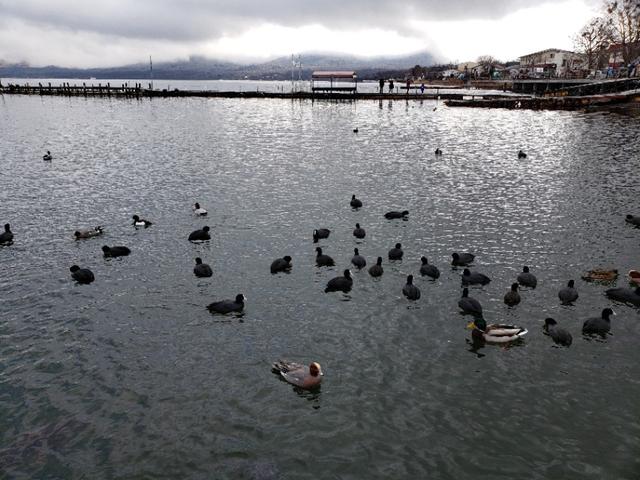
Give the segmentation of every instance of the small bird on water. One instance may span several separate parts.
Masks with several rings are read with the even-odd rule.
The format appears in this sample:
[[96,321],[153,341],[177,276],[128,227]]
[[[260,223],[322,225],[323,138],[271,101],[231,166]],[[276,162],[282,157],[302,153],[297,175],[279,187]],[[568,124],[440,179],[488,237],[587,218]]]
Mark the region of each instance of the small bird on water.
[[71,274],[74,280],[81,284],[89,284],[95,280],[94,274],[89,269],[85,268],[81,268],[76,265],[70,267]]
[[323,373],[320,364],[316,362],[312,362],[309,366],[302,365],[297,363],[280,360],[272,364],[272,371],[277,374],[279,374],[282,379],[295,386],[304,389],[311,389],[319,385],[322,381]]
[[13,241],[14,236],[12,232],[11,231],[10,224],[8,223],[4,225],[4,229],[5,231],[1,234],[0,235],[0,244],[11,244]]

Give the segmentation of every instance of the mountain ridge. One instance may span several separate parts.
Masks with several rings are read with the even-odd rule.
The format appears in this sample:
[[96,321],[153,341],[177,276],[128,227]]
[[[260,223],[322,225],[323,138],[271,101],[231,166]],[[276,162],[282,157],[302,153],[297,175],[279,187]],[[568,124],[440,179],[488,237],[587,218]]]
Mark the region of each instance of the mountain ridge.
[[[265,62],[244,64],[198,56],[193,56],[186,60],[153,63],[153,78],[165,80],[216,80],[220,79],[235,80],[241,79],[258,80],[284,80],[291,79],[292,69],[292,57],[279,57]],[[298,70],[302,79],[309,79],[313,70],[333,69],[356,70],[360,79],[376,78],[384,72],[406,71],[416,65],[424,65],[434,64],[434,57],[426,51],[407,55],[393,56],[363,57],[325,53],[300,54],[301,68],[295,69],[294,74],[298,78]],[[76,68],[51,65],[39,67],[34,67],[25,63],[9,64],[0,60],[0,78],[29,78],[120,79],[145,79],[150,78],[149,64],[141,63],[112,67]]]

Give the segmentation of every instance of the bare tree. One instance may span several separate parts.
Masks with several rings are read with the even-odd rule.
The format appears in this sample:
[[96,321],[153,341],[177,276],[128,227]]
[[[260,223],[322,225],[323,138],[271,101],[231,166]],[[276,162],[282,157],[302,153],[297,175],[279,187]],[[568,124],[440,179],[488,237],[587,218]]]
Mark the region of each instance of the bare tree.
[[573,39],[575,48],[579,53],[583,54],[589,70],[600,68],[606,59],[606,49],[611,41],[612,35],[610,25],[606,20],[601,17],[595,17],[576,34]]
[[631,63],[640,53],[640,0],[622,0],[620,1],[606,1],[605,5],[607,14],[606,18],[612,33],[612,40],[620,45],[622,55],[625,65]]

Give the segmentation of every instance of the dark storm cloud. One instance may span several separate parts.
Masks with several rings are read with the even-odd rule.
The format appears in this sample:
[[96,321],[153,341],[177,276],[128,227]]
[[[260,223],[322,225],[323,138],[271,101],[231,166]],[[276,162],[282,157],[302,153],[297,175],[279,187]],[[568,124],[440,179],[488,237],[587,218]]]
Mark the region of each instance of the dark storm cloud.
[[232,35],[267,22],[292,27],[310,24],[320,24],[332,29],[348,29],[379,28],[404,32],[409,20],[453,20],[498,18],[521,8],[548,2],[529,2],[522,0],[450,0],[406,0],[400,1],[378,0],[182,0],[10,0],[0,0],[0,17],[7,17],[52,28],[91,32],[128,38],[185,41],[209,39],[214,40],[224,35]]

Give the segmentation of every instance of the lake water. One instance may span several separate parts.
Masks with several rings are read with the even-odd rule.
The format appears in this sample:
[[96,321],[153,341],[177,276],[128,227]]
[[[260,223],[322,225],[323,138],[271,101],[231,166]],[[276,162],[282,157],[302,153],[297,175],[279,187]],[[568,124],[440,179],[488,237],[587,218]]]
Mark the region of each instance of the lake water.
[[[640,165],[640,118],[620,115],[448,108],[431,102],[308,102],[268,100],[184,99],[129,100],[0,96],[0,224],[10,221],[16,242],[0,251],[0,478],[47,478],[446,479],[637,479],[640,474],[640,317],[637,309],[607,301],[603,286],[579,280],[583,270],[612,266],[622,273],[616,285],[626,286],[626,271],[640,267],[640,230],[624,224],[626,213],[640,214],[637,200]],[[509,348],[472,348],[467,318],[458,313],[461,271],[449,266],[452,251],[471,251],[477,255],[474,268],[492,277],[490,285],[470,289],[483,305],[488,322],[512,322],[530,330],[524,341]],[[320,391],[300,393],[269,372],[272,360],[319,361],[326,375]],[[378,281],[356,269],[351,293],[324,294],[325,283],[348,266],[356,246],[371,266],[380,255],[386,272]],[[501,299],[525,264],[538,276],[538,289],[522,291],[522,304],[509,309]],[[605,339],[584,338],[579,331],[585,318],[598,315],[605,306],[613,306],[612,334]],[[239,293],[248,296],[244,316],[211,316],[205,305]],[[574,335],[571,348],[556,348],[540,327],[549,315]],[[331,269],[314,267],[313,228],[331,228],[331,236],[319,243],[338,265]],[[87,287],[73,283],[68,270],[73,263],[93,269],[97,280]],[[581,298],[572,306],[560,306],[557,291],[574,278]],[[411,303],[400,294],[407,274],[414,273],[423,298]],[[291,274],[270,275],[271,260],[287,254],[294,258]],[[442,270],[437,282],[418,277],[422,254]],[[74,242],[77,227],[105,225],[104,237]],[[103,259],[103,244],[130,246],[132,254],[122,259]],[[197,255],[213,267],[214,277],[199,280],[191,272]],[[189,232],[209,224],[213,240],[199,245],[187,242]],[[403,262],[389,263],[385,254],[398,241],[406,252]],[[385,221],[384,212],[408,208],[409,221]],[[154,222],[149,229],[134,230],[130,220],[135,213]],[[197,200],[210,212],[206,220],[193,217],[190,206]],[[357,221],[367,230],[367,238],[357,242],[351,233]],[[348,207],[352,193],[365,203],[359,212]],[[46,149],[54,154],[51,164],[40,160]],[[520,148],[529,158],[517,160]]]

